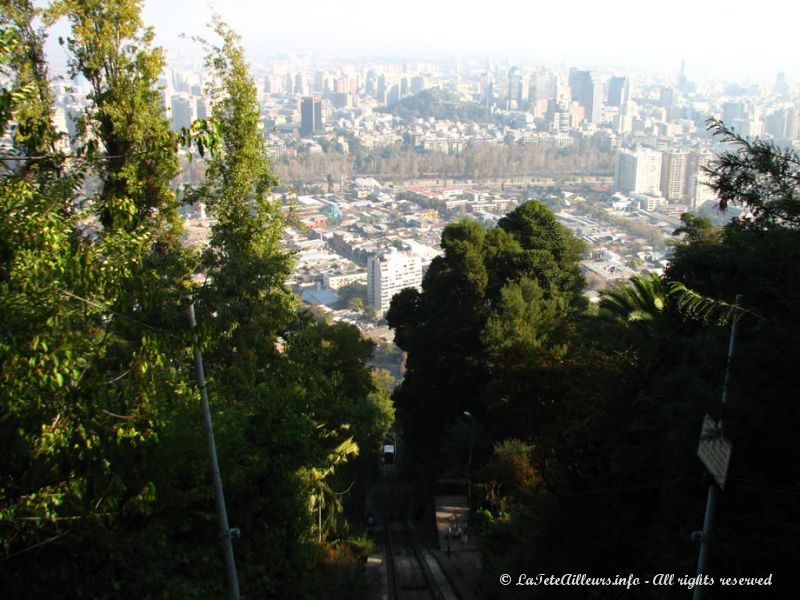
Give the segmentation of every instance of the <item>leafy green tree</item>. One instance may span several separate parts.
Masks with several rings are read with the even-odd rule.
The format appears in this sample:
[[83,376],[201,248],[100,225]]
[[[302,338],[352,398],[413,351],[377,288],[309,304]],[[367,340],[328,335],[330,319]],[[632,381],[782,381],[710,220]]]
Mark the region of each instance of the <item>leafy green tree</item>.
[[293,259],[281,246],[284,221],[271,189],[277,182],[266,156],[255,89],[238,37],[216,17],[213,25],[222,45],[209,47],[207,62],[218,84],[210,90],[221,136],[220,153],[210,160],[205,183],[191,194],[192,200],[204,202],[217,221],[201,263],[207,279],[199,293],[198,312],[201,318],[209,381],[221,448],[221,463],[232,522],[241,527],[243,535],[236,548],[245,591],[257,597],[314,597],[324,561],[317,544],[325,546],[350,535],[348,519],[365,494],[365,460],[388,427],[386,410],[366,368],[373,348],[355,328],[342,324],[326,325],[297,312],[297,302],[286,285]]
[[84,76],[91,86],[90,107],[79,123],[79,135],[85,139],[90,151],[99,142],[103,145],[94,163],[102,182],[101,191],[94,199],[100,221],[106,230],[124,229],[132,232],[142,223],[166,236],[176,238],[181,228],[175,196],[169,185],[178,169],[176,149],[162,106],[156,83],[165,65],[162,50],[152,48],[153,28],[144,28],[140,15],[141,1],[127,0],[122,2],[58,0],[50,8],[49,15],[52,20],[65,16],[71,24],[71,36],[66,40],[71,74]]
[[551,211],[538,201],[528,201],[502,219],[496,228],[486,230],[474,221],[465,221],[445,227],[442,237],[443,255],[432,262],[423,281],[422,292],[404,290],[393,299],[387,318],[395,333],[396,343],[408,353],[406,377],[394,395],[409,443],[427,456],[435,450],[445,423],[457,418],[466,410],[482,419],[486,419],[486,407],[500,403],[496,381],[501,364],[511,358],[515,364],[521,354],[511,349],[525,348],[525,352],[535,353],[537,347],[562,357],[570,322],[587,307],[582,292],[583,280],[578,267],[583,245],[556,220]]
[[[170,237],[168,223],[153,215],[134,225],[135,214],[124,228],[101,218],[116,175],[113,167],[100,166],[118,160],[126,161],[131,170],[123,177],[142,206],[169,208],[168,176],[142,186],[135,179],[157,171],[172,172],[168,155],[158,147],[153,158],[145,144],[138,145],[141,155],[111,156],[109,150],[118,131],[98,126],[111,105],[100,99],[114,97],[140,74],[147,80],[146,68],[134,61],[113,78],[98,77],[94,82],[94,107],[83,119],[96,133],[94,150],[84,149],[68,163],[60,150],[62,140],[52,124],[49,89],[42,49],[44,33],[31,25],[38,14],[27,2],[10,2],[3,5],[4,68],[11,74],[12,88],[2,90],[8,101],[3,130],[13,119],[15,144],[12,156],[20,167],[3,172],[1,300],[7,325],[0,341],[2,428],[3,443],[10,451],[2,468],[4,587],[17,597],[36,597],[68,588],[74,597],[94,597],[110,593],[122,565],[145,564],[141,534],[157,500],[157,439],[185,398],[185,374],[178,366],[185,349],[179,337],[166,333],[182,309],[173,292],[189,279],[180,251],[162,252],[155,240]],[[90,215],[80,210],[77,192],[93,170],[98,176],[101,190],[93,200],[104,228],[92,235],[85,226]],[[116,38],[118,48],[136,28],[138,5],[125,3],[98,15],[98,32],[122,10],[126,25]],[[57,6],[57,14],[68,14],[76,28],[85,7]],[[76,35],[70,48],[81,55],[86,38]],[[81,554],[80,569],[63,561],[64,555]],[[109,46],[106,67],[121,60]],[[46,582],[34,574],[44,569],[50,574]],[[158,135],[158,121],[147,125]]]
[[501,363],[505,361],[521,361],[529,364],[542,360],[559,360],[566,354],[567,348],[564,343],[569,337],[568,303],[562,295],[548,298],[536,281],[523,277],[522,279],[508,283],[501,291],[501,297],[497,308],[488,319],[483,334],[484,341],[494,361]]
[[511,438],[495,444],[492,456],[486,461],[480,478],[487,482],[487,488],[486,495],[493,509],[501,511],[507,509],[510,504],[523,501],[541,484],[541,479],[532,463],[532,446],[520,440]]
[[[0,22],[5,36],[3,65],[8,68],[5,74],[13,77],[12,86],[3,94],[2,105],[3,130],[9,126],[12,141],[21,159],[17,172],[33,175],[40,172],[39,185],[51,182],[44,174],[51,172],[58,167],[63,158],[57,147],[63,136],[56,132],[52,121],[54,97],[48,83],[49,77],[43,43],[47,36],[41,27],[36,28],[35,21],[39,12],[28,0],[5,0],[0,5]],[[24,104],[18,101],[23,95],[25,99]],[[12,112],[14,117],[13,124],[10,118]]]
[[208,316],[213,312],[218,352],[237,352],[237,360],[230,365],[236,369],[260,369],[271,356],[274,360],[277,351],[264,342],[274,339],[291,319],[294,308],[293,298],[285,283],[291,271],[291,257],[279,247],[284,224],[276,202],[271,196],[271,188],[277,181],[269,166],[263,139],[259,131],[260,117],[253,83],[237,36],[216,17],[213,28],[222,40],[222,46],[210,48],[206,63],[213,73],[218,84],[209,90],[213,100],[214,112],[220,123],[221,152],[209,162],[205,182],[192,199],[204,202],[217,221],[213,228],[209,247],[203,257],[203,268],[214,284],[205,287],[203,300]]
[[797,228],[800,222],[800,157],[792,148],[779,149],[771,142],[760,139],[751,141],[740,136],[720,121],[710,118],[708,128],[725,143],[735,146],[735,150],[721,153],[715,163],[705,169],[712,177],[710,186],[719,199],[719,209],[724,210],[730,205],[744,206],[752,215],[752,225],[756,227],[783,226]]
[[[366,467],[354,450],[376,446],[392,422],[392,409],[386,389],[373,383],[366,365],[373,347],[352,328],[321,325],[297,316],[295,301],[285,285],[292,259],[279,248],[283,222],[268,189],[275,181],[264,154],[254,89],[235,35],[218,20],[215,24],[224,44],[209,57],[220,86],[215,97],[222,153],[211,158],[208,181],[197,192],[218,218],[209,249],[201,258],[180,247],[175,196],[169,185],[176,170],[177,141],[195,138],[201,148],[215,145],[207,123],[178,136],[169,131],[153,85],[164,60],[149,44],[153,33],[142,28],[138,1],[55,2],[47,18],[66,16],[73,29],[67,44],[72,72],[84,75],[92,87],[90,107],[81,118],[81,135],[69,157],[53,124],[43,48],[44,33],[32,27],[39,13],[24,1],[2,3],[0,131],[11,133],[14,147],[0,158],[0,306],[5,318],[0,340],[0,436],[6,451],[0,459],[0,587],[14,597],[217,597],[225,593],[196,390],[193,386],[185,309],[185,293],[197,290],[201,337],[232,524],[245,532],[237,546],[243,590],[255,597],[318,597],[317,579],[340,567],[312,542],[314,528],[306,507],[321,485],[309,483],[302,474],[326,471],[337,448],[346,449],[322,482],[333,493],[357,477],[350,493],[323,496],[340,525],[328,527],[330,542],[348,534],[347,522],[364,493]],[[199,269],[207,277],[198,291],[190,278]],[[78,201],[86,190],[95,190],[86,203]]]
[[366,304],[363,298],[359,296],[353,296],[348,300],[347,305],[348,309],[354,312],[364,312],[366,308]]
[[687,240],[693,242],[699,242],[703,240],[712,238],[719,232],[707,218],[690,213],[684,213],[680,216],[683,225],[674,231],[674,235],[679,235],[684,234]]
[[395,398],[409,446],[430,460],[439,444],[439,437],[446,422],[459,416],[463,410],[474,409],[477,391],[482,384],[484,373],[480,366],[483,360],[479,335],[485,316],[481,308],[486,303],[487,270],[483,262],[482,252],[486,234],[478,223],[466,221],[446,227],[441,239],[445,254],[432,262],[423,281],[423,293],[408,289],[395,296],[387,314],[389,325],[395,329],[396,343],[407,353],[406,374],[401,386],[395,391]]
[[324,467],[305,470],[300,474],[308,479],[308,484],[313,491],[309,497],[309,511],[317,520],[317,538],[320,543],[336,528],[337,518],[344,510],[341,494],[336,492],[331,486],[330,482],[331,476],[335,474],[336,467],[348,461],[349,457],[357,455],[359,451],[358,445],[351,438],[347,438],[336,447],[327,457],[327,463]]

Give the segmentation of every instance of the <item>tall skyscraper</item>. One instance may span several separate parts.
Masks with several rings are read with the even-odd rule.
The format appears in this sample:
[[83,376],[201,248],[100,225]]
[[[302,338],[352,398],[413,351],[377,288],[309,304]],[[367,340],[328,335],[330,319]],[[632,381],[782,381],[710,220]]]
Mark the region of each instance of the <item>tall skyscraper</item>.
[[321,101],[319,96],[308,96],[302,98],[301,105],[301,135],[312,135],[322,129]]
[[[518,67],[512,67],[509,72],[508,81],[508,92],[507,96],[508,100],[517,102],[518,103],[523,100],[523,79],[522,75]],[[526,94],[527,90],[524,90]]]
[[384,103],[386,102],[386,96],[388,92],[388,85],[386,75],[382,73],[377,77],[377,88],[376,93],[378,101]]
[[205,119],[211,116],[211,112],[208,103],[205,98],[201,97],[197,97],[195,100],[196,112],[196,119]]
[[680,69],[677,82],[677,86],[679,91],[684,92],[688,91],[688,82],[687,78],[685,74],[685,60],[681,60]]
[[614,76],[616,77],[611,77],[608,83],[608,98],[607,102],[608,106],[622,107],[623,105],[627,103],[629,96],[629,81],[627,77],[621,76]]
[[745,116],[745,106],[743,102],[725,102],[722,106],[722,119],[724,123],[729,124],[736,120],[743,119]]
[[306,80],[302,72],[298,72],[295,76],[294,83],[294,89],[295,93],[299,95],[303,95],[307,93],[307,85]]
[[585,120],[595,124],[601,123],[603,116],[603,111],[604,83],[600,77],[588,71],[584,71],[572,68],[569,74],[569,83],[571,99],[578,102],[585,110]]
[[486,107],[491,107],[494,103],[494,88],[492,75],[488,72],[485,72],[481,77],[481,104]]
[[580,102],[583,97],[583,89],[590,77],[589,71],[584,71],[573,67],[569,69],[568,85],[570,89],[571,100],[574,101]]
[[584,91],[585,98],[583,104],[587,111],[586,119],[593,124],[598,124],[602,122],[603,116],[604,81],[597,75],[590,75],[588,85]]
[[401,89],[399,84],[393,84],[388,90],[386,96],[386,105],[391,106],[399,102],[401,98]]

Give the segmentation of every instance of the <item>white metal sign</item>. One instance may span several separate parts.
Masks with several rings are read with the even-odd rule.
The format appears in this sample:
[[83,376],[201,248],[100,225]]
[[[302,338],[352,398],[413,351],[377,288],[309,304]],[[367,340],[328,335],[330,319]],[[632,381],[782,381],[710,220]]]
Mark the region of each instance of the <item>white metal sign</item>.
[[722,489],[724,489],[727,474],[732,450],[732,444],[729,440],[725,439],[718,423],[706,414],[703,423],[697,455]]

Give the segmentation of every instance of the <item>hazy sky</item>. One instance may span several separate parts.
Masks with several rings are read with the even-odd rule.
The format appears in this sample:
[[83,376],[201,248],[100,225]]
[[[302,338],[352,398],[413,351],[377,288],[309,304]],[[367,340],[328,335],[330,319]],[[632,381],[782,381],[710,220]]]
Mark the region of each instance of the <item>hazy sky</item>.
[[512,2],[505,0],[228,0],[213,2],[202,0],[145,0],[144,21],[156,29],[158,43],[170,49],[189,44],[178,40],[179,33],[207,35],[206,25],[214,9],[241,35],[250,60],[255,62],[268,53],[309,50],[316,54],[387,55],[426,57],[481,55],[524,57],[587,66],[604,65],[677,69],[683,57],[687,62],[687,72],[715,69],[726,75],[760,73],[771,80],[779,69],[800,76],[797,43],[800,10],[793,0],[556,0]]

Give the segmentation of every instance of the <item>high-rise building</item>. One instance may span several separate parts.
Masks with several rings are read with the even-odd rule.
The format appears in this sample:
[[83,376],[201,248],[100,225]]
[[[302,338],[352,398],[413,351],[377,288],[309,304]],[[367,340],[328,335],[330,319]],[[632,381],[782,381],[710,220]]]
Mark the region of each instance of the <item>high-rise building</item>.
[[789,94],[790,89],[786,79],[785,72],[779,72],[776,77],[776,80],[773,89],[775,94],[781,96],[785,96]]
[[492,77],[489,73],[484,73],[481,78],[481,104],[487,108],[494,105],[494,85]]
[[385,74],[381,73],[377,79],[377,88],[376,93],[378,101],[384,103],[386,102],[386,96],[388,92],[388,83]]
[[162,112],[170,115],[171,120],[172,102],[172,93],[165,88],[159,89],[159,101]]
[[681,60],[680,69],[677,82],[679,92],[688,92],[688,81],[685,72],[685,60]]
[[318,70],[314,72],[314,91],[318,93],[324,93],[329,91],[327,84],[327,72]]
[[745,119],[745,106],[743,102],[725,102],[722,106],[722,119],[724,123],[729,125],[735,120]]
[[301,105],[301,135],[312,135],[322,129],[322,124],[321,101],[319,96],[308,96],[302,98]]
[[798,133],[798,125],[800,125],[800,119],[796,118],[796,113],[794,107],[787,105],[768,115],[765,121],[765,131],[769,134],[776,140],[781,143],[791,140],[797,137]]
[[[549,100],[554,98],[558,98],[558,88],[565,90],[564,95],[567,97],[569,93],[568,86],[562,85],[557,76],[547,70],[542,70],[530,79],[529,88],[529,99],[531,103],[542,100]],[[568,104],[569,98],[565,97]]]
[[189,128],[196,117],[196,106],[193,98],[185,94],[173,96],[171,100],[172,115],[173,129],[177,131],[183,128]]
[[388,90],[386,96],[386,105],[391,106],[399,102],[401,98],[401,89],[399,84],[393,84]]
[[639,148],[635,150],[622,149],[618,151],[615,172],[615,186],[617,190],[630,193],[660,194],[662,153],[648,148]]
[[711,165],[713,158],[713,154],[707,150],[689,152],[687,159],[687,172],[685,192],[686,199],[689,200],[692,208],[697,208],[707,201],[716,199],[715,193],[708,184],[710,183],[710,176],[705,173],[704,168]]
[[368,304],[374,307],[376,311],[382,312],[388,309],[393,296],[403,289],[410,287],[419,289],[422,281],[422,259],[418,256],[409,252],[400,252],[393,248],[381,255],[369,257],[367,267],[368,271],[367,296]]
[[588,86],[584,91],[585,96],[583,104],[587,111],[587,120],[594,124],[602,123],[603,117],[604,82],[598,75],[591,75],[589,79]]
[[659,101],[659,105],[666,110],[666,119],[670,120],[672,117],[673,108],[675,103],[674,100],[674,90],[669,87],[661,87],[660,90]]
[[614,76],[616,77],[611,77],[608,83],[608,98],[607,102],[608,106],[622,107],[628,102],[629,94],[629,81],[627,77],[621,76]]
[[673,201],[681,201],[686,199],[687,171],[689,165],[688,152],[681,150],[669,150],[662,152],[661,175],[661,182],[660,187],[662,195],[668,200]]
[[307,89],[308,87],[303,72],[299,72],[295,75],[294,82],[294,90],[296,94],[301,95],[308,94]]
[[424,90],[430,88],[432,84],[430,78],[424,75],[417,75],[411,78],[411,94],[418,94]]
[[569,89],[570,87],[571,100],[574,101],[580,102],[583,97],[583,89],[590,77],[589,71],[584,71],[573,67],[569,69],[568,83]]
[[569,84],[571,99],[578,102],[585,110],[585,120],[598,125],[603,119],[603,109],[604,83],[600,77],[588,71],[577,70],[572,68],[569,74]]
[[208,103],[205,98],[201,97],[195,98],[196,114],[196,119],[206,119],[211,116],[211,112]]
[[518,67],[512,67],[509,72],[508,81],[508,93],[507,97],[509,101],[514,101],[518,103],[522,102],[528,91],[524,83],[524,79]]

